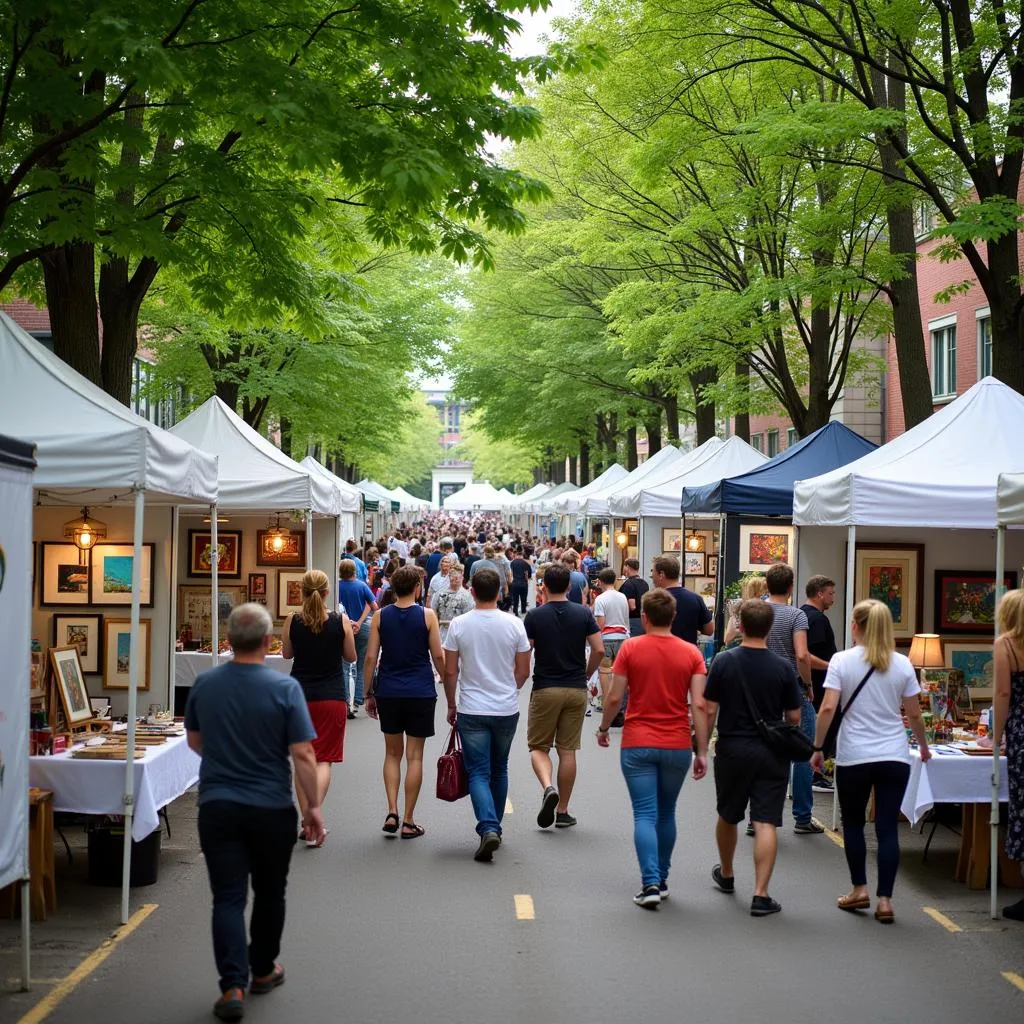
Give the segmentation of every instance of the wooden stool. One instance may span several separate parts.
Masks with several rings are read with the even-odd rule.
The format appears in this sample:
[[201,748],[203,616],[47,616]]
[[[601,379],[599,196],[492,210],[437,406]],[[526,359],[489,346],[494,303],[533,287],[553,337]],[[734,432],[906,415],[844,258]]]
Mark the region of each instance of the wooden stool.
[[[969,889],[985,889],[989,882],[990,846],[991,828],[990,821],[991,805],[987,803],[963,804],[963,827],[955,877],[957,882],[966,882]],[[1000,884],[1009,888],[1021,888],[1024,884],[1018,864],[1009,860],[1005,853],[1005,826],[999,825],[998,843]]]
[[[36,920],[45,920],[49,913],[55,912],[57,905],[54,860],[54,829],[53,796],[51,791],[29,788],[29,868],[32,917]],[[20,883],[15,883],[0,892],[0,915],[7,917],[17,916],[20,911]]]

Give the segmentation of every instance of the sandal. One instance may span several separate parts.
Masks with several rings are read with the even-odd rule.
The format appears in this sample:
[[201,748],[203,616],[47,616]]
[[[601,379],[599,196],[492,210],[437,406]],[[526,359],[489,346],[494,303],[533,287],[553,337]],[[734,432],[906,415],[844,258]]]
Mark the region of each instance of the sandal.
[[275,963],[274,967],[270,975],[262,978],[253,977],[250,986],[250,992],[256,995],[268,993],[285,982],[285,972],[283,967],[279,964]]
[[879,922],[885,924],[894,924],[894,913],[892,909],[885,911],[877,908],[874,913],[874,918]]
[[385,823],[382,827],[383,832],[393,836],[398,832],[400,818],[397,813],[388,813],[385,819]]
[[838,898],[836,904],[838,909],[846,911],[855,911],[865,909],[870,909],[870,896],[856,896],[849,894]]
[[403,822],[401,828],[401,838],[406,839],[420,837],[425,834],[425,829],[420,825],[407,822]]

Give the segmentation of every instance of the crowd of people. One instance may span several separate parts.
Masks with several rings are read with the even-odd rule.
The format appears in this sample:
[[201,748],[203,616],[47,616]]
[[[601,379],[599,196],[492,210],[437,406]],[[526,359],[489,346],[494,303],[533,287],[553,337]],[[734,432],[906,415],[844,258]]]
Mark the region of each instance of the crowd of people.
[[[458,730],[476,827],[475,861],[491,862],[502,845],[510,755],[520,723],[519,690],[531,681],[525,737],[538,787],[537,827],[570,829],[579,823],[571,808],[586,718],[597,715],[596,745],[608,748],[612,729],[621,726],[620,765],[632,807],[640,886],[632,901],[653,910],[668,898],[677,805],[686,777],[714,776],[718,862],[710,868],[711,881],[722,893],[736,893],[738,826],[753,837],[752,917],[766,917],[782,910],[769,891],[790,780],[794,833],[820,835],[825,828],[813,818],[813,790],[838,788],[851,888],[835,905],[848,914],[871,908],[864,829],[872,791],[878,844],[874,916],[883,925],[894,922],[893,894],[899,861],[898,818],[910,773],[909,727],[923,762],[930,758],[914,668],[896,648],[889,608],[869,599],[851,609],[854,648],[839,652],[827,613],[834,600],[835,581],[819,575],[806,582],[804,605],[794,603],[794,571],[782,563],[749,581],[724,630],[724,646],[709,664],[697,641],[714,634],[714,619],[704,600],[681,585],[679,560],[665,555],[652,560],[649,585],[635,559],[625,559],[621,577],[576,538],[542,539],[508,529],[494,518],[463,521],[437,517],[361,548],[349,540],[340,566],[337,611],[332,611],[327,574],[313,569],[303,578],[303,608],[284,622],[284,655],[294,659],[290,679],[263,665],[273,625],[265,607],[250,604],[234,609],[227,626],[235,658],[197,679],[185,713],[190,745],[202,754],[199,829],[214,899],[214,944],[222,991],[214,1012],[223,1020],[241,1020],[246,992],[267,993],[285,980],[278,957],[289,857],[297,838],[316,849],[328,838],[322,810],[334,765],[343,759],[346,722],[362,709],[379,724],[384,744],[385,837],[409,841],[427,834],[417,817],[426,740],[433,736],[439,684],[451,726]],[[995,741],[1007,733],[1011,770],[1008,854],[1024,861],[1024,596],[1015,590],[1000,604],[996,662]],[[245,941],[244,907],[249,880],[255,892],[250,944]],[[804,737],[805,753],[794,755],[794,733]],[[1024,919],[1024,901],[1003,912]],[[302,826],[292,801],[293,773]],[[826,775],[826,760],[835,762],[834,782]]]

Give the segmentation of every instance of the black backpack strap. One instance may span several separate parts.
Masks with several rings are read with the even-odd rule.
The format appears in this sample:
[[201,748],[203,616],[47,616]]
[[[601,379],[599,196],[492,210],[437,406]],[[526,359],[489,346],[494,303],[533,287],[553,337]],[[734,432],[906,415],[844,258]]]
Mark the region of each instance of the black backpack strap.
[[842,714],[847,714],[850,708],[871,676],[875,672],[875,667],[871,666],[858,685],[845,707],[841,708]]
[[741,689],[754,725],[759,729],[763,719],[763,715],[759,714],[758,710],[753,700],[748,687],[745,675],[742,668],[741,659],[737,656],[739,652],[735,650],[727,653],[731,660],[735,662],[735,666],[738,674]]

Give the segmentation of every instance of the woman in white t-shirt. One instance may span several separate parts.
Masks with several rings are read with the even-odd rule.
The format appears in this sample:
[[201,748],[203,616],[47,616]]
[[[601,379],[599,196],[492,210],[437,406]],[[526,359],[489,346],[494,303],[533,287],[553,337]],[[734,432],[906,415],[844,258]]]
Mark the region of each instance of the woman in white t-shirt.
[[836,901],[840,910],[851,911],[870,908],[866,869],[865,817],[868,801],[874,789],[875,803],[878,871],[876,921],[893,923],[892,895],[899,862],[898,823],[900,808],[909,779],[911,759],[903,719],[904,712],[918,743],[922,762],[930,759],[918,696],[920,688],[913,666],[904,655],[896,653],[892,616],[887,606],[873,599],[858,603],[853,610],[852,633],[856,647],[832,656],[824,684],[825,693],[818,717],[812,768],[820,772],[823,766],[822,744],[839,705],[844,711],[837,744],[835,781],[843,820],[844,847],[853,889]]

